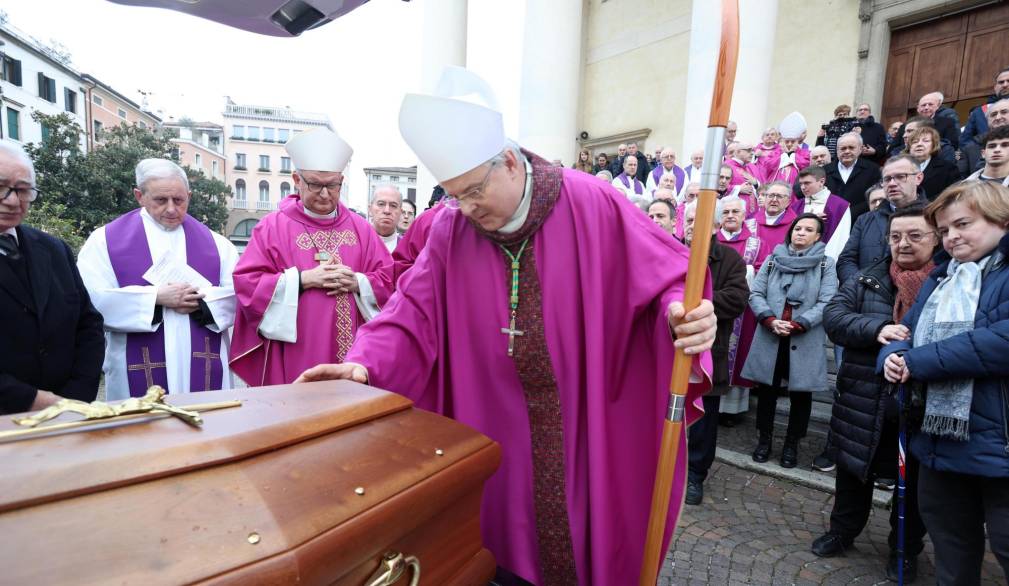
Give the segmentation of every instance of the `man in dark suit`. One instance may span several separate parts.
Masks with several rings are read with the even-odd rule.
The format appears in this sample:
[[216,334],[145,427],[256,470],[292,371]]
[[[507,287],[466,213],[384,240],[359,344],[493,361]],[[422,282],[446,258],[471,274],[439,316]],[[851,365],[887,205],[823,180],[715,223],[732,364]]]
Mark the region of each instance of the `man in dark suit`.
[[858,121],[858,126],[861,130],[861,136],[863,140],[863,150],[860,157],[878,165],[886,157],[887,137],[886,130],[881,124],[877,123],[872,115],[870,105],[862,102],[856,109],[855,116]]
[[90,402],[96,398],[104,353],[103,319],[92,306],[75,264],[72,252],[64,242],[21,223],[37,193],[32,162],[20,147],[0,141],[0,287],[0,319],[5,333],[0,338],[0,413],[15,413],[44,408],[65,397]]
[[865,198],[866,190],[880,180],[881,175],[879,166],[868,160],[859,156],[863,149],[863,142],[861,136],[857,133],[852,132],[844,135],[838,139],[837,148],[838,160],[830,163],[824,168],[826,175],[826,185],[830,192],[843,198],[849,202],[853,223],[861,213],[868,211],[868,204]]

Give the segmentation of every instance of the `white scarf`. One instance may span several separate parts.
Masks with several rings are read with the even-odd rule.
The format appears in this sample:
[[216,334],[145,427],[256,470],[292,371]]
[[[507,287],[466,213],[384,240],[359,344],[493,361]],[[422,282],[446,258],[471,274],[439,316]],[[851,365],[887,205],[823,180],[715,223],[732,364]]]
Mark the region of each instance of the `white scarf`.
[[779,165],[779,170],[791,166],[797,166],[795,158],[796,152],[788,153],[782,152],[780,156]]

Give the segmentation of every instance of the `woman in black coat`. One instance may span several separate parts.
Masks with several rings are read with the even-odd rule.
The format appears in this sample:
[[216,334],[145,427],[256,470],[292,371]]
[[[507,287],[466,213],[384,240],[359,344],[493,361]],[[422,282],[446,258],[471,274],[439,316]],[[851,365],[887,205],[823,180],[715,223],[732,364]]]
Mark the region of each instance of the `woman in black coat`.
[[[847,281],[824,310],[824,325],[830,339],[846,349],[836,381],[839,395],[834,404],[831,421],[832,440],[837,450],[836,491],[829,532],[813,542],[812,553],[822,557],[831,557],[849,547],[867,523],[872,505],[873,481],[876,476],[896,478],[899,405],[889,391],[893,389],[875,372],[877,356],[883,341],[908,339],[909,331],[904,325],[897,325],[914,302],[919,290],[934,266],[931,260],[939,240],[934,230],[925,220],[921,204],[895,210],[890,217],[886,235],[890,254]],[[918,512],[916,494],[918,462],[909,456],[906,461],[907,494],[906,507],[905,577],[912,580],[916,570],[916,555],[922,551],[925,528]],[[890,556],[886,571],[891,580],[897,578],[896,534],[897,510],[895,506],[891,511]]]
[[923,126],[913,131],[908,138],[907,146],[905,153],[915,158],[923,168],[922,172],[924,177],[920,187],[924,192],[929,201],[935,200],[944,189],[961,179],[961,174],[955,163],[950,162],[938,156],[940,148],[940,135],[934,128]]

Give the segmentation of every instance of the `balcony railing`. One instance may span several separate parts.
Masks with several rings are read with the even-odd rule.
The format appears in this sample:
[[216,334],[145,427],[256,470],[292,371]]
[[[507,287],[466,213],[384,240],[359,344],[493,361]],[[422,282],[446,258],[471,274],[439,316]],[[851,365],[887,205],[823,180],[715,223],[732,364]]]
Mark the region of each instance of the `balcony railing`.
[[270,210],[274,209],[274,205],[268,201],[257,201],[257,210]]
[[232,204],[233,209],[248,209],[248,203],[247,199],[234,199]]
[[244,165],[235,165],[231,168],[236,171],[244,171],[248,168]]

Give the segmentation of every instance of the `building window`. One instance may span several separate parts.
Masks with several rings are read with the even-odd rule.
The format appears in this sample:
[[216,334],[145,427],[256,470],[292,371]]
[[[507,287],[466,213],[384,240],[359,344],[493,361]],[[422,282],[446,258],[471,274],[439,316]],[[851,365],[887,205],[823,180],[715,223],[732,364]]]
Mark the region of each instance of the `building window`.
[[13,58],[7,55],[3,55],[2,60],[2,67],[0,67],[0,78],[17,86],[22,86],[22,80],[21,61]]
[[245,129],[244,125],[234,125],[232,132],[232,139],[244,139],[245,133]]
[[219,173],[219,164],[217,160],[213,160],[212,163],[212,176],[213,178],[217,178]]
[[407,191],[407,199],[411,201],[416,201],[416,188],[408,188]]
[[382,181],[382,175],[372,175],[372,180],[375,181]]
[[242,179],[238,179],[235,184],[235,199],[243,202],[247,200],[246,182]]
[[68,88],[64,88],[65,105],[65,109],[67,112],[76,113],[76,103],[77,93],[73,91]]
[[121,108],[117,108],[117,114],[120,118],[125,119],[127,118],[127,111]]
[[100,140],[102,136],[103,130],[103,125],[101,121],[95,120],[93,122],[93,135],[96,140]]
[[412,177],[409,177],[408,179],[408,183],[411,184],[415,184],[416,182],[416,178]]
[[280,194],[281,198],[285,198],[289,196],[291,192],[291,187],[289,183],[285,181],[281,183],[280,188]]
[[202,170],[202,159],[201,154],[197,153],[194,156],[195,167]]
[[232,237],[245,238],[250,238],[254,228],[259,220],[251,218],[243,220],[237,224],[232,234]]
[[398,183],[400,181],[400,177],[398,176],[390,176],[390,182],[394,183]]
[[55,104],[57,99],[56,96],[56,90],[55,79],[46,77],[42,72],[38,72],[38,95],[43,99]]
[[281,156],[281,167],[280,171],[283,173],[289,173],[292,171],[291,166],[291,161],[290,157],[285,157]]
[[142,129],[147,129],[148,125],[143,121],[142,120],[137,122],[138,127]]
[[270,171],[270,159],[269,155],[259,155],[259,171]]
[[255,126],[249,126],[247,129],[246,139],[249,140],[260,141],[260,128]]
[[92,99],[94,104],[101,106],[103,105],[103,99],[99,96],[95,94]]
[[278,129],[277,141],[281,143],[286,143],[289,139],[289,129]]
[[274,128],[269,128],[263,127],[263,142],[274,142],[274,138],[275,130]]
[[236,157],[235,162],[234,169],[239,170],[246,170],[246,155],[243,153],[236,153]]
[[9,139],[20,141],[21,137],[20,130],[19,111],[8,106],[7,109],[7,135]]
[[270,209],[269,194],[270,189],[267,181],[264,180],[259,182],[259,199],[257,205],[257,209],[262,210],[266,210]]

